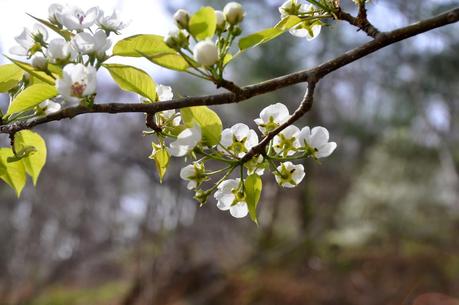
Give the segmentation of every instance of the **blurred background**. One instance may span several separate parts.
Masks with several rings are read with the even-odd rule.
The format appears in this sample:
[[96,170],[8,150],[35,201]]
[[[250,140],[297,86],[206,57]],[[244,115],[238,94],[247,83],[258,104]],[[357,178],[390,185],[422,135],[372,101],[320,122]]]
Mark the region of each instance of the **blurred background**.
[[[141,134],[145,128],[143,115],[88,115],[36,128],[47,139],[49,158],[35,190],[30,184],[19,200],[5,184],[0,184],[0,305],[58,305],[229,304],[247,305],[352,304],[364,305],[411,304],[459,304],[459,264],[459,25],[451,25],[389,47],[327,76],[319,85],[314,108],[297,125],[324,125],[339,148],[322,165],[308,160],[304,163],[307,174],[302,184],[294,190],[279,189],[270,175],[264,176],[264,190],[259,207],[260,227],[247,219],[237,220],[217,209],[213,200],[200,209],[177,174],[184,162],[176,159],[160,186],[153,161],[147,158],[151,151],[151,139]],[[332,22],[313,43],[287,35],[234,60],[226,76],[242,86],[319,64],[367,41],[366,36],[344,23]],[[117,8],[132,25],[123,31],[124,36],[140,33],[164,34],[173,27],[172,15],[178,7],[193,11],[205,3],[221,10],[226,1],[135,0],[103,1],[79,0],[77,4],[86,9],[97,4],[107,12]],[[381,30],[389,30],[428,17],[459,4],[459,1],[375,0],[369,6],[369,17]],[[24,12],[45,18],[50,1],[20,1],[0,0],[0,50],[6,54],[23,27],[34,25]],[[222,116],[225,127],[241,121],[255,128],[253,120],[264,106],[281,101],[293,111],[303,94],[303,86],[294,86],[241,104],[213,107]],[[197,95],[214,93],[213,86],[177,73],[172,73],[140,60],[122,60],[114,58],[113,62],[130,62],[148,70],[159,84],[172,85],[177,95]],[[273,25],[279,18],[277,7],[284,1],[270,0],[243,0],[247,15],[244,27],[245,34]],[[99,78],[98,102],[136,102],[135,96],[122,93],[103,71]],[[354,12],[352,0],[342,0],[343,6]],[[7,98],[1,96],[0,107],[7,108]],[[1,143],[6,146],[9,140],[4,136]]]

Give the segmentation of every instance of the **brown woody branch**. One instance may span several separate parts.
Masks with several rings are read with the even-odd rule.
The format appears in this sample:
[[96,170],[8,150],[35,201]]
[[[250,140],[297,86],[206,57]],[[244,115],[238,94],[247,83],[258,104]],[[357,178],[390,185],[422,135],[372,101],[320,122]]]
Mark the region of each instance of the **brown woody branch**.
[[459,7],[439,15],[390,32],[382,32],[369,42],[345,53],[312,69],[300,71],[241,88],[236,93],[232,92],[196,97],[187,97],[168,101],[149,104],[118,103],[96,104],[91,107],[81,106],[70,107],[53,114],[0,126],[0,133],[10,134],[23,129],[29,129],[42,124],[63,119],[70,119],[81,114],[92,113],[105,113],[112,114],[137,112],[153,114],[164,110],[177,109],[193,106],[208,106],[235,103],[285,87],[304,82],[315,83],[328,74],[376,51],[400,41],[437,28],[459,21]]
[[369,37],[376,38],[380,33],[380,31],[368,20],[366,7],[365,2],[359,3],[359,12],[357,17],[355,17],[350,14],[343,11],[339,7],[335,14],[337,19],[345,21],[356,27],[360,30],[366,33]]

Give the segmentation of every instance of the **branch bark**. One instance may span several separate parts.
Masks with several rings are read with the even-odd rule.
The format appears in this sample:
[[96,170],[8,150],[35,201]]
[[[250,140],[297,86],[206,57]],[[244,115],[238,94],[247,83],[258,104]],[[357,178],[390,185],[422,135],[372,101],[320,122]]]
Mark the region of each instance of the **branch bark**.
[[390,32],[381,32],[371,41],[345,53],[312,69],[300,71],[241,88],[232,92],[196,97],[187,97],[153,104],[127,103],[116,103],[96,104],[92,107],[78,106],[66,108],[59,112],[50,115],[12,123],[0,126],[0,133],[10,134],[25,129],[29,129],[39,125],[64,119],[70,119],[81,114],[98,113],[116,114],[121,113],[154,113],[166,110],[184,108],[194,106],[206,106],[236,103],[247,100],[253,97],[274,91],[278,89],[305,82],[315,83],[330,73],[379,50],[390,45],[425,32],[459,21],[459,7],[436,16]]

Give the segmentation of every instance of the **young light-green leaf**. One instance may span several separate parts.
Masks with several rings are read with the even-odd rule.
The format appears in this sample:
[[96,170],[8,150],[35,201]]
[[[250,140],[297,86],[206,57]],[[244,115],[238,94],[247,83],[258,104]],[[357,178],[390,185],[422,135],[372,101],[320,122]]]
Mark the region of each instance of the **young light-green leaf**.
[[46,100],[54,97],[58,94],[57,89],[53,86],[44,83],[40,83],[28,87],[16,96],[14,100],[10,104],[7,112],[5,116],[9,116],[9,115],[23,111],[28,110],[36,106],[42,102]]
[[46,144],[43,138],[39,134],[29,130],[23,130],[16,133],[14,137],[14,146],[16,151],[20,151],[27,147],[32,147],[36,150],[29,154],[21,160],[27,173],[31,176],[34,185],[36,185],[40,173],[46,162],[47,150]]
[[0,162],[2,165],[3,170],[0,170],[0,179],[6,182],[11,188],[15,190],[17,196],[19,197],[26,183],[26,172],[23,164],[21,161],[13,162],[8,162],[8,158],[15,156],[11,148],[0,148]]
[[261,195],[262,187],[262,180],[260,176],[256,174],[252,174],[246,178],[244,183],[246,199],[249,211],[249,214],[252,220],[256,223],[258,223],[256,210]]
[[203,40],[213,36],[215,32],[216,28],[216,15],[214,9],[211,7],[203,7],[195,13],[190,19],[189,26],[189,30],[191,34],[198,40]]
[[182,119],[187,127],[192,127],[196,124],[200,126],[202,132],[202,136],[207,145],[211,146],[219,143],[221,138],[222,128],[222,123],[220,117],[212,110],[205,106],[196,106],[198,107],[182,108],[181,111]]
[[276,38],[285,32],[298,24],[302,21],[299,17],[295,16],[288,16],[284,18],[277,24],[273,28],[269,28],[256,33],[254,33],[240,39],[239,43],[239,47],[241,51],[258,46],[259,45],[266,43]]
[[142,34],[128,37],[118,42],[113,49],[113,55],[129,57],[144,57],[156,64],[169,69],[180,71],[186,70],[189,66],[185,59],[174,50],[166,45],[164,41],[164,37],[159,35],[148,35]]
[[15,87],[22,78],[24,74],[24,71],[23,71],[18,67],[14,64],[7,64],[5,65],[1,65],[0,68],[0,92],[7,92],[11,89]]
[[104,64],[103,66],[109,71],[112,77],[119,86],[123,90],[136,93],[148,99],[152,102],[157,100],[156,88],[156,84],[150,76],[144,71],[135,67],[119,64]]
[[157,150],[153,156],[152,156],[155,162],[157,171],[160,179],[160,183],[162,183],[167,170],[169,164],[170,156],[169,152],[166,149],[162,148]]
[[57,75],[50,76],[44,72],[40,71],[36,71],[30,64],[16,60],[6,56],[7,58],[20,68],[26,72],[27,72],[32,75],[31,76],[35,77],[43,82],[53,86],[55,85],[55,78],[57,78]]

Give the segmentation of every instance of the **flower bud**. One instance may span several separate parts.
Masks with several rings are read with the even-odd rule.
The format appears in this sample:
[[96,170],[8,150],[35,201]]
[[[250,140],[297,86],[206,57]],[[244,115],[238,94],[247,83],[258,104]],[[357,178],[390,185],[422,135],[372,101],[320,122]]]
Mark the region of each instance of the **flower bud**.
[[218,50],[216,45],[210,40],[206,40],[200,42],[196,44],[193,51],[194,57],[195,60],[200,64],[208,67],[214,65],[218,60]]
[[221,11],[217,10],[215,11],[216,17],[216,24],[217,30],[222,31],[225,29],[226,25],[226,21],[224,13]]
[[226,20],[229,24],[234,25],[239,24],[244,18],[245,13],[243,8],[242,5],[236,2],[231,2],[227,4],[226,4],[224,8],[223,12],[226,18]]
[[188,37],[183,30],[173,30],[168,33],[168,34],[164,39],[164,41],[168,47],[175,49],[179,49],[188,47],[189,42]]
[[31,62],[32,65],[35,69],[40,70],[46,70],[48,62],[48,60],[41,54],[36,54],[32,57]]
[[176,23],[179,28],[183,29],[187,29],[189,23],[190,17],[189,12],[183,9],[178,9],[180,10],[177,10],[173,17],[174,17]]

